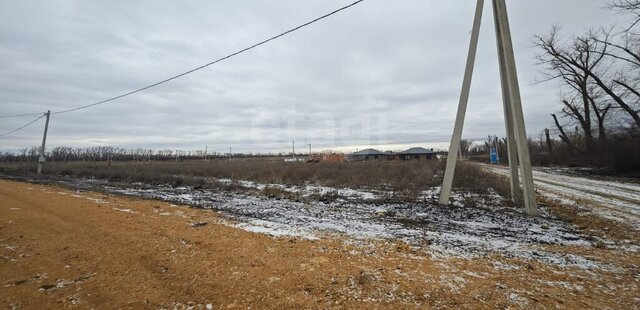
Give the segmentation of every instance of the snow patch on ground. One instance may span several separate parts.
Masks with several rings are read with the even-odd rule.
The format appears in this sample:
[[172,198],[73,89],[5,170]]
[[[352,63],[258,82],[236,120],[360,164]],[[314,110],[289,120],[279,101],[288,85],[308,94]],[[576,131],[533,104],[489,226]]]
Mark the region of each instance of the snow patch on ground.
[[230,225],[247,231],[270,235],[275,237],[290,236],[298,237],[309,240],[318,240],[319,238],[314,235],[313,231],[308,229],[300,228],[294,228],[290,226],[272,222],[271,221],[257,220],[248,220],[245,222],[238,223]]
[[[537,247],[541,245],[592,246],[588,240],[575,232],[566,224],[547,215],[539,217],[529,217],[520,212],[505,209],[501,206],[486,205],[480,208],[473,208],[457,206],[441,206],[429,203],[378,204],[347,202],[298,202],[258,197],[243,194],[196,190],[186,187],[155,187],[128,188],[103,187],[110,192],[163,200],[219,211],[237,221],[233,226],[250,231],[276,236],[291,236],[313,239],[329,234],[335,234],[359,240],[401,240],[411,244],[426,245],[431,256],[446,258],[451,257],[474,258],[497,252],[507,257],[535,259],[558,265],[575,266],[588,269],[602,267],[589,259],[541,251]],[[473,195],[469,193],[456,193],[456,202]]]
[[137,212],[127,208],[121,208],[113,207],[115,208],[111,208],[114,210],[127,213],[132,213],[134,214],[139,212]]
[[235,183],[243,187],[258,190],[263,190],[266,188],[275,188],[286,192],[298,194],[302,197],[309,197],[315,195],[319,195],[334,194],[346,200],[360,200],[371,201],[379,199],[385,194],[389,194],[392,192],[377,190],[359,190],[347,188],[335,188],[317,185],[309,185],[297,186],[271,183],[267,184],[251,181],[244,181],[242,180],[236,181],[229,179],[214,179],[221,184],[233,184]]

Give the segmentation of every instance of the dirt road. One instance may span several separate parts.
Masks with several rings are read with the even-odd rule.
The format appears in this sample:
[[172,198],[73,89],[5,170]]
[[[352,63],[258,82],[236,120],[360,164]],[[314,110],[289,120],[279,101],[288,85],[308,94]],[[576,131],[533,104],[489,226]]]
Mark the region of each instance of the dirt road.
[[0,301],[5,307],[17,309],[78,308],[114,309],[121,308],[231,309],[236,308],[440,308],[450,307],[483,308],[535,308],[542,307],[631,309],[638,306],[638,255],[617,250],[575,247],[562,248],[567,254],[578,253],[605,262],[606,268],[588,270],[550,265],[535,261],[489,257],[482,259],[438,259],[404,243],[384,240],[361,242],[331,238],[316,240],[271,237],[238,229],[214,212],[173,205],[163,202],[136,199],[90,192],[78,192],[58,187],[0,180]]
[[[538,168],[533,173],[536,188],[544,195],[568,204],[576,204],[606,218],[612,219],[627,223],[640,230],[640,184],[610,180],[607,181],[571,175],[566,174],[559,170]],[[484,166],[490,170],[503,175],[508,175],[508,170],[502,167]]]

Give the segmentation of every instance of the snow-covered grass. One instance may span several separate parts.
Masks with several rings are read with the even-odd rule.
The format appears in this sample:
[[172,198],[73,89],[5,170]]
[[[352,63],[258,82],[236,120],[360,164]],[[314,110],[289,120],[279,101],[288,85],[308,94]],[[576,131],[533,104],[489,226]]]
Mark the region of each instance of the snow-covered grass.
[[[86,189],[99,189],[112,193],[164,200],[174,203],[219,211],[232,220],[228,224],[245,230],[275,236],[293,236],[311,239],[321,238],[330,235],[337,235],[363,244],[373,240],[401,241],[418,246],[432,256],[444,258],[450,257],[475,258],[497,253],[509,258],[534,259],[558,265],[577,266],[583,268],[602,268],[599,263],[583,257],[565,255],[544,250],[545,245],[591,247],[590,239],[577,233],[566,223],[554,218],[543,208],[541,217],[529,217],[518,210],[505,208],[498,194],[481,196],[466,192],[454,192],[452,206],[440,206],[427,199],[440,191],[437,187],[422,193],[426,201],[418,203],[370,203],[365,200],[351,201],[347,199],[331,202],[314,201],[298,202],[285,199],[273,199],[244,192],[226,192],[186,187],[155,186],[140,184],[133,186],[116,186],[96,180],[86,182],[79,180],[69,185]],[[346,193],[360,193],[360,199],[373,198],[380,193],[363,190],[341,189]],[[282,187],[281,188],[305,194],[317,190],[310,187]],[[477,207],[465,207],[463,202],[470,198],[481,202]],[[244,185],[258,189],[275,185],[271,184],[244,183]],[[323,187],[328,191],[339,190]]]
[[237,184],[245,188],[260,190],[261,191],[267,188],[273,188],[284,191],[284,192],[293,193],[305,198],[317,195],[333,194],[344,200],[361,200],[370,201],[379,200],[382,196],[391,194],[391,191],[385,191],[372,189],[366,190],[357,190],[349,188],[336,188],[318,185],[314,185],[306,184],[301,186],[269,183],[267,184],[251,181],[236,181],[229,179],[215,179],[215,181],[224,184]]

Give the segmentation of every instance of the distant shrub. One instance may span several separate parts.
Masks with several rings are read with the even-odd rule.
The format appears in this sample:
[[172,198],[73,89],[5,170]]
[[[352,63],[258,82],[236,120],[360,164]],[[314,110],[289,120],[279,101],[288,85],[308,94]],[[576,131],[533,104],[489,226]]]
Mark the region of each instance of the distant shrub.
[[498,193],[506,197],[510,195],[510,182],[507,178],[488,171],[474,164],[465,162],[459,162],[456,169],[453,186],[462,189],[477,193],[490,194],[489,189],[493,189]]

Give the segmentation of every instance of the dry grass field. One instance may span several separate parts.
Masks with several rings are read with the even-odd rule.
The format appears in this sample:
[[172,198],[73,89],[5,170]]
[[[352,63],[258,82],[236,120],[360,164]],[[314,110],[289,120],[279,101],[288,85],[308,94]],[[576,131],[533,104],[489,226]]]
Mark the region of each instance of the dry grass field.
[[634,192],[638,184],[585,179],[552,171],[538,171],[540,217],[530,217],[507,199],[508,185],[503,169],[465,163],[458,166],[451,206],[441,206],[436,203],[443,166],[439,161],[419,162],[286,163],[272,160],[176,162],[48,162],[45,175],[34,175],[34,164],[0,164],[0,276],[0,303],[9,308],[147,308],[151,309],[318,308],[356,309],[367,308],[486,308],[639,309],[640,239]]
[[[341,188],[361,188],[389,190],[399,194],[406,200],[415,199],[420,191],[441,185],[444,166],[444,162],[435,160],[425,161],[383,161],[349,162],[287,163],[281,160],[256,159],[252,160],[221,160],[174,162],[173,161],[153,162],[51,162],[46,164],[45,173],[55,175],[88,178],[93,178],[124,182],[140,182],[152,184],[170,184],[176,186],[196,186],[206,188],[220,188],[219,179],[227,179],[239,181],[252,181],[268,184],[302,185],[310,184]],[[488,187],[506,195],[510,193],[508,181],[503,177],[488,172],[475,165],[461,163],[456,170],[455,186],[461,189],[484,194]],[[35,163],[0,163],[0,173],[16,174],[23,173],[33,173],[36,167]]]

